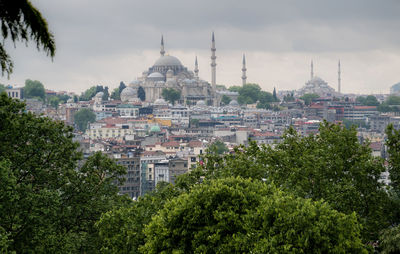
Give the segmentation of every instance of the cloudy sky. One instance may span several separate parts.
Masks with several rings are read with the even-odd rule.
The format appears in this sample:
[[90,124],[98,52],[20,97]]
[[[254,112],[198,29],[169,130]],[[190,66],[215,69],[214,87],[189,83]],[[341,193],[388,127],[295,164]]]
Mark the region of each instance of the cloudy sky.
[[257,83],[264,89],[270,91],[275,87],[279,90],[299,89],[310,78],[310,60],[314,59],[314,72],[329,83],[332,87],[337,88],[337,61],[342,60],[342,93],[388,93],[390,86],[400,81],[400,0],[337,0],[333,1],[311,0],[253,1],[217,0],[171,0],[167,1],[123,0],[68,0],[31,0],[47,20],[56,40],[57,52],[53,61],[42,52],[38,52],[34,46],[17,43],[15,48],[11,43],[6,46],[14,61],[14,71],[10,78],[0,77],[0,83],[22,86],[26,78],[39,80],[48,88],[59,91],[64,90],[81,92],[91,86],[100,84],[114,88],[122,81],[129,83],[155,62],[159,56],[160,35],[164,35],[166,52],[179,58],[188,69],[194,69],[194,57],[198,57],[201,78],[210,81],[210,47],[211,31],[215,32],[217,48],[217,83],[229,86],[241,84],[241,54],[246,53],[248,82]]

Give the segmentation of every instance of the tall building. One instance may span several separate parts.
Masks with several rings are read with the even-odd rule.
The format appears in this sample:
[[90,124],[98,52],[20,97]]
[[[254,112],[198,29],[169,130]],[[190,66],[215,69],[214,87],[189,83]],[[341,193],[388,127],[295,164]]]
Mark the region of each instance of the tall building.
[[[216,95],[216,57],[216,51],[215,40],[214,31],[212,34],[211,53],[211,79],[212,93],[215,98]],[[214,100],[214,106],[217,106],[217,102],[218,101]]]
[[242,85],[245,85],[247,83],[247,79],[246,72],[247,71],[246,64],[245,56],[243,53],[242,68]]

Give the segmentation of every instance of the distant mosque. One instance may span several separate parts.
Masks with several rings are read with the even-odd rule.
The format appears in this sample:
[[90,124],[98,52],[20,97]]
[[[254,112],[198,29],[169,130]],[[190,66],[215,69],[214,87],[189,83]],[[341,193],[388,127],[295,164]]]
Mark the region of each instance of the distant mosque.
[[309,81],[307,81],[305,85],[300,89],[296,91],[296,95],[299,97],[303,96],[305,94],[317,94],[321,97],[336,97],[341,95],[341,73],[340,60],[338,63],[338,89],[336,92],[334,88],[333,88],[328,85],[328,83],[319,77],[318,76],[314,76],[314,70],[313,61],[311,61],[311,76]]
[[[160,58],[148,70],[143,72],[142,76],[131,82],[121,93],[121,100],[127,102],[138,102],[138,90],[143,89],[145,96],[145,101],[154,103],[162,101],[162,92],[164,88],[173,88],[181,92],[181,98],[178,102],[184,105],[195,105],[204,103],[208,105],[219,106],[223,95],[228,96],[235,100],[239,94],[235,92],[225,91],[218,91],[216,85],[216,50],[214,33],[212,33],[211,46],[211,84],[206,81],[199,78],[199,71],[197,57],[195,59],[195,68],[193,72],[189,70],[183,65],[179,59],[173,56],[165,54],[163,35],[161,38]],[[245,71],[245,61],[243,57],[243,65],[244,73],[242,78],[244,82],[246,78]]]

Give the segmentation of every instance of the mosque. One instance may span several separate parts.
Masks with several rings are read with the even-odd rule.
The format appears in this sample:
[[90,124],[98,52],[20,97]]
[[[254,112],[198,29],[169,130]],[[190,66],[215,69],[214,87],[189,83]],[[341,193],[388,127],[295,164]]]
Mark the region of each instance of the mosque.
[[337,97],[341,95],[341,75],[340,62],[339,60],[338,67],[338,89],[336,92],[334,88],[333,88],[328,85],[328,83],[319,77],[314,75],[313,61],[311,61],[311,77],[302,88],[296,91],[296,95],[299,97],[303,96],[305,94],[317,94],[321,97]]
[[194,71],[189,70],[183,65],[179,59],[173,56],[165,54],[163,37],[161,37],[161,43],[160,56],[150,68],[142,73],[142,76],[131,82],[121,93],[121,100],[127,102],[133,102],[138,101],[138,90],[143,89],[145,96],[145,101],[155,103],[159,103],[162,99],[162,92],[164,88],[173,88],[181,92],[181,98],[178,102],[184,105],[196,105],[197,103],[218,106],[223,95],[226,95],[236,99],[238,94],[234,92],[222,91],[217,91],[216,86],[216,50],[214,33],[212,33],[211,48],[211,84],[206,81],[199,78],[199,73],[197,56],[195,60],[195,67]]

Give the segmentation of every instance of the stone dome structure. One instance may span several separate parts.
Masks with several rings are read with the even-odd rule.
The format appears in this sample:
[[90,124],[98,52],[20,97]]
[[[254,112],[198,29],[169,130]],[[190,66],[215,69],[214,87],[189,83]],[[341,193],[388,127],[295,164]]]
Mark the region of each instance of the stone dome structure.
[[156,105],[167,105],[168,104],[164,99],[160,98],[158,99],[153,103]]
[[95,94],[97,95],[93,96],[97,98],[101,98],[105,95],[104,94],[103,92],[99,92]]
[[120,95],[121,101],[125,102],[135,100],[133,99],[137,98],[137,90],[134,89],[130,87],[127,87],[123,89]]
[[162,74],[158,72],[154,72],[150,74],[150,76],[149,74],[147,78],[150,80],[155,81],[163,81],[165,80],[165,76]]
[[239,104],[236,100],[232,100],[229,102],[229,106],[231,106],[235,107],[239,106]]
[[166,55],[168,56],[162,56],[157,60],[153,66],[182,66],[182,64],[179,59],[173,56]]
[[328,85],[328,83],[319,77],[318,76],[314,76],[300,89],[298,90],[296,95],[300,97],[304,95],[305,94],[317,94],[321,97],[332,97],[337,95],[337,94],[333,88]]

